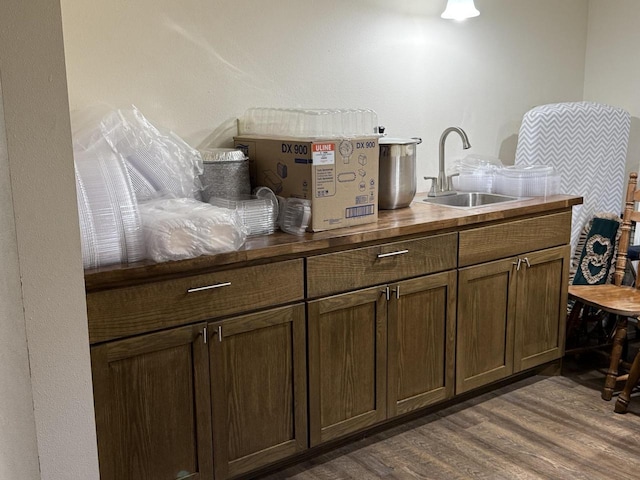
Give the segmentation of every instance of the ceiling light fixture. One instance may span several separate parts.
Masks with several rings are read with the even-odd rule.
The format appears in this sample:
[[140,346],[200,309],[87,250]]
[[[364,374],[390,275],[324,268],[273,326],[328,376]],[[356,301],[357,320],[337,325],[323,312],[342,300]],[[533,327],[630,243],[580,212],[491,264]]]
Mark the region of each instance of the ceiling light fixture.
[[445,11],[441,14],[441,18],[448,19],[458,20],[458,21],[473,17],[479,16],[480,12],[476,8],[474,4],[474,0],[448,0]]

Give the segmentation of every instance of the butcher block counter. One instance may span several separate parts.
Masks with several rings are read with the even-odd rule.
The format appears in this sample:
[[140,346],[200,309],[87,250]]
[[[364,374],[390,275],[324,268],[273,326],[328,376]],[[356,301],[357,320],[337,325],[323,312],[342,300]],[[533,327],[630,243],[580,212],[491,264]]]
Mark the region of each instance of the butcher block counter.
[[252,476],[266,468],[305,455],[366,430],[437,405],[445,405],[458,395],[555,363],[563,356],[572,207],[583,203],[580,197],[562,195],[534,198],[475,208],[457,208],[427,204],[419,194],[409,208],[380,211],[377,223],[298,236],[283,233],[249,238],[239,251],[173,262],[120,265],[85,272],[100,468],[102,480],[221,479]]

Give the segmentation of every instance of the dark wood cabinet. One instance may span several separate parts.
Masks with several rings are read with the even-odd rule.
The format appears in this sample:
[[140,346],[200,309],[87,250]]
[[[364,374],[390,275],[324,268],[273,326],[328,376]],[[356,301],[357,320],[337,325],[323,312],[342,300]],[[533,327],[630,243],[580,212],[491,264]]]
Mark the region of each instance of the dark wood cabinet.
[[515,321],[514,372],[525,370],[562,357],[564,353],[566,322],[567,288],[569,277],[569,264],[570,246],[564,246],[527,254],[519,272],[517,288],[517,307]]
[[568,274],[571,205],[580,203],[575,197],[527,202],[504,210],[455,210],[421,205],[380,213],[382,223],[334,232],[308,233],[300,237],[281,234],[251,238],[242,250],[177,262],[123,266],[85,273],[100,472],[102,480],[222,480],[241,477],[315,447],[449,399],[466,392],[560,358],[563,353]]
[[211,453],[211,434],[208,354],[203,335],[205,323],[92,346],[91,353],[99,460],[102,480],[210,480],[213,476],[213,459]]
[[453,395],[454,346],[455,342],[456,272],[450,271],[317,300],[308,303],[309,333],[309,410],[311,446],[360,430],[394,416],[406,413],[446,399]]
[[366,289],[308,302],[309,394],[309,413],[310,445],[314,446],[329,440],[360,430],[386,419],[386,394],[387,314],[386,289],[379,287]]
[[456,271],[451,271],[404,281],[390,286],[390,300],[388,306],[388,416],[392,417],[412,411],[446,399],[454,395],[454,384],[456,289]]
[[307,449],[307,408],[305,312],[304,303],[233,318],[208,325],[210,358],[214,456],[216,480],[233,477],[295,454]]
[[516,305],[515,278],[516,270],[513,259],[502,260],[460,269],[458,279],[458,306],[456,352],[456,393],[461,393],[506,377],[513,373],[514,318]]
[[563,354],[567,295],[569,251],[569,246],[561,246],[460,269],[458,281],[458,298],[456,374],[456,393],[461,393],[501,379],[513,374],[560,358]]

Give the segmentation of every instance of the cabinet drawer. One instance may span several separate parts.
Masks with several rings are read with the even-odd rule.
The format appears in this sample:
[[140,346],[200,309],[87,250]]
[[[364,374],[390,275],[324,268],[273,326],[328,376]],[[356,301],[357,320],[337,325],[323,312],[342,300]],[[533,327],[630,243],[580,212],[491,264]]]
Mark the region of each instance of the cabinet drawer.
[[308,294],[310,298],[396,281],[402,279],[455,268],[457,252],[457,233],[451,233],[400,242],[384,244],[341,252],[316,256],[307,259],[307,282]]
[[304,297],[303,259],[248,267],[111,290],[89,293],[87,297],[90,342],[94,343],[193,322],[300,300]]
[[462,267],[516,255],[531,251],[562,245],[570,242],[571,224],[571,211],[561,213],[532,218],[468,230],[460,232],[459,244],[459,266]]

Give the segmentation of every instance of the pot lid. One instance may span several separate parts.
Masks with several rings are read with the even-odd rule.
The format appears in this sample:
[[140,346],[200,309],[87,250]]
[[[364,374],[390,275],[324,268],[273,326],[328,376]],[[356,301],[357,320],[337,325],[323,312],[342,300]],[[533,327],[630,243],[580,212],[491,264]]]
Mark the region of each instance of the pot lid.
[[380,145],[399,145],[418,144],[422,143],[422,139],[417,137],[411,138],[400,138],[386,137],[382,137],[378,140]]

